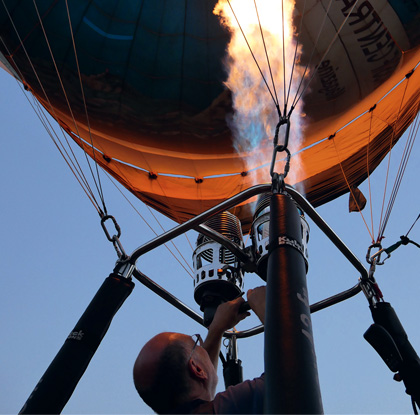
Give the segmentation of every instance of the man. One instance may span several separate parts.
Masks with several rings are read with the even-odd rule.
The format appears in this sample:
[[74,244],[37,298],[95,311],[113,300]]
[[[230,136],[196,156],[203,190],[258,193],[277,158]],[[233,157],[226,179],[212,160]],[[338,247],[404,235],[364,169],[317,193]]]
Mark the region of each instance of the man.
[[[197,338],[195,342],[192,337],[179,333],[166,332],[157,335],[147,342],[140,352],[135,363],[133,371],[134,381],[138,393],[151,408],[158,413],[263,413],[263,391],[264,381],[263,376],[231,387],[215,396],[215,392],[218,380],[217,371],[217,366],[223,333],[251,314],[249,312],[239,313],[239,308],[245,299],[239,298],[223,304],[218,307],[204,343],[200,344]],[[249,305],[263,324],[265,315],[265,287],[259,287],[246,292]]]

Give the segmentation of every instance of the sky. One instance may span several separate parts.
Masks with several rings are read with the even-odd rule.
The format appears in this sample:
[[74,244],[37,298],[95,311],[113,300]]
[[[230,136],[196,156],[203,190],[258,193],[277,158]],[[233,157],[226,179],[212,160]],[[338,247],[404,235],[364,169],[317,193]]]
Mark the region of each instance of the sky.
[[[0,379],[0,414],[15,413],[19,411],[104,280],[112,271],[117,257],[112,245],[105,237],[97,213],[64,162],[15,80],[4,71],[0,71],[1,198],[0,211],[2,230],[0,253],[2,272],[0,295],[1,364]],[[372,322],[367,302],[362,293],[353,298],[312,315],[313,329],[324,412],[331,414],[399,414],[412,413],[411,402],[402,385],[392,379],[392,374],[377,354],[363,338],[363,334]],[[64,410],[64,414],[140,414],[152,412],[138,396],[132,383],[132,365],[142,345],[154,335],[163,331],[205,334],[206,330],[138,283],[115,317],[107,334]],[[414,348],[420,351],[418,314],[420,251],[414,244],[399,248],[374,274],[387,300],[394,306]],[[308,286],[310,302],[315,302],[349,288],[358,282],[358,273],[309,219],[310,226]],[[109,213],[115,217],[122,230],[121,243],[128,253],[155,237],[145,222],[152,225],[157,233],[163,233],[146,206],[125,192],[142,217],[129,204],[106,176],[101,176]],[[385,235],[384,247],[391,245],[407,232],[420,212],[419,179],[420,175],[419,144],[417,140]],[[140,258],[137,265],[140,270],[197,311],[191,278],[163,246]],[[370,237],[359,213],[348,213],[348,196],[344,196],[316,210],[364,264]],[[264,371],[263,354],[263,334],[239,341],[239,356],[243,364],[245,378],[257,377]],[[386,166],[382,166],[371,176],[372,208],[377,226],[384,189]],[[197,235],[189,231],[188,238],[181,236],[174,241],[189,263]],[[390,172],[395,174],[405,140],[401,140],[392,152]],[[246,288],[262,285],[263,281],[255,274],[246,274]],[[258,324],[253,315],[239,325],[237,329],[247,329]],[[420,222],[408,235],[413,240],[420,243]],[[174,222],[157,215],[165,230],[174,227]],[[222,374],[219,367],[219,390],[223,390]],[[360,188],[367,196],[369,188],[365,182]],[[370,206],[365,209],[366,219],[370,221]]]

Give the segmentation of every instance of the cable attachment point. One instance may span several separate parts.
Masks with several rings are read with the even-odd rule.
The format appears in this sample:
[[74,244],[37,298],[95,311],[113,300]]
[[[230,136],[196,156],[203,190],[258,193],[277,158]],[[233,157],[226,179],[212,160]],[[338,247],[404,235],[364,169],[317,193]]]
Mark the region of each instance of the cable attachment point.
[[[383,249],[381,244],[379,243],[374,243],[369,247],[366,255],[366,259],[369,264],[374,265],[383,265],[384,263],[390,256],[386,249]],[[384,251],[387,255],[388,256],[381,261],[381,255]],[[378,251],[372,255],[371,254],[372,249],[373,249],[378,247]]]
[[[368,276],[369,277],[361,279],[361,287],[369,303],[369,304],[373,306],[379,302],[383,301],[383,295],[375,279],[374,274],[376,270],[376,265],[381,265],[384,263],[380,261],[380,256],[383,251],[382,247],[380,243],[374,243],[369,247],[366,255],[366,259],[370,266]],[[378,247],[378,250],[375,254],[371,255],[371,250]]]
[[[290,162],[291,154],[288,148],[288,144],[290,131],[290,117],[281,117],[276,127],[275,134],[273,141],[274,148],[272,158],[270,169],[270,174],[274,181],[274,176],[276,173],[274,170],[275,166],[277,153],[282,152],[286,152],[286,160],[283,174],[282,175],[284,179],[286,177],[290,169]],[[278,143],[279,132],[282,125],[286,125],[286,130],[284,136],[284,142],[281,146]]]
[[[104,215],[101,219],[101,225],[108,240],[113,243],[115,249],[119,258],[122,259],[126,258],[127,256],[125,252],[119,239],[121,235],[121,229],[116,220],[112,215]],[[114,225],[115,229],[117,233],[112,236],[110,234],[105,224],[105,222],[109,219],[111,219]]]
[[286,125],[286,131],[285,135],[284,144],[278,147],[283,147],[278,151],[283,151],[288,147],[288,143],[290,130],[290,118],[287,116],[281,116],[277,125],[276,126],[275,135],[273,139],[273,144],[275,148],[278,146],[278,139],[280,128],[282,125]]
[[367,278],[361,279],[360,284],[363,292],[368,301],[371,306],[375,306],[379,302],[383,301],[383,295],[374,277],[375,268],[375,264],[372,264],[369,271],[369,277]]
[[275,172],[274,172],[272,176],[272,183],[271,192],[274,194],[276,194],[284,192],[285,188],[284,176],[283,174],[279,174]]

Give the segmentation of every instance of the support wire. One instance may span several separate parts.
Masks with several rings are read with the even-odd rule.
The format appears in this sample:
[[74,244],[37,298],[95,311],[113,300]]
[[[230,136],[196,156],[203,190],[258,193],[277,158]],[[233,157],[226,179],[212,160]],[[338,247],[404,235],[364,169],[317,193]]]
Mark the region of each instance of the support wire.
[[403,153],[394,184],[391,193],[388,204],[380,229],[378,236],[378,241],[382,239],[394,205],[396,200],[397,195],[400,188],[403,177],[411,154],[414,143],[419,131],[419,115],[417,115],[414,122],[411,124],[406,144],[405,145]]
[[[62,90],[70,113],[78,136],[80,136],[77,123],[74,116],[69,99],[67,94],[59,71],[56,63],[52,49],[45,30],[44,25],[37,6],[34,0],[33,2],[40,24],[52,61],[60,84]],[[104,213],[100,212],[101,216],[108,214],[107,213],[105,202],[103,197],[102,190],[100,183],[99,174],[98,169],[97,171],[99,183],[99,185],[96,179],[88,158],[86,151],[84,151],[85,157],[88,165],[91,172],[92,179],[93,179],[100,198],[101,200]],[[89,120],[87,119],[93,154],[95,154],[95,150],[93,145],[92,138],[90,132]],[[72,40],[74,44],[73,34],[71,26],[71,22],[69,22],[70,30]],[[86,104],[83,94],[83,101],[87,117]],[[95,164],[97,169],[97,163],[94,157]],[[80,71],[78,71],[79,79],[80,81]],[[77,61],[77,55],[75,55],[76,63]],[[82,89],[82,95],[83,93],[83,87]],[[53,106],[50,104],[51,108]],[[82,144],[83,151],[84,149]]]
[[97,182],[92,172],[92,175],[103,205],[105,215],[107,214],[107,210],[105,202],[101,180],[99,172],[98,164],[96,160],[96,153],[91,132],[90,122],[87,109],[86,101],[81,75],[74,35],[71,20],[68,4],[68,0],[65,0],[70,32],[77,69],[83,103],[90,140],[90,142],[93,154],[93,157],[96,169],[96,175],[98,182]]
[[[317,72],[319,65],[317,65],[311,76],[306,84],[300,93],[299,92],[302,82],[305,77],[305,75],[310,63],[309,62],[301,79],[301,82],[297,91],[294,99],[292,104],[292,108],[294,108],[300,100],[304,94],[314,78]],[[329,52],[332,46],[338,37],[342,29],[351,15],[359,0],[356,0],[350,10],[332,39],[329,44],[327,48],[318,63],[324,62],[323,61]],[[314,46],[313,51],[316,49],[320,36],[322,30],[326,20],[332,1],[331,0],[325,13],[323,21]],[[312,52],[311,56],[310,61],[312,60],[313,52]]]
[[[47,132],[70,168],[70,169],[78,181],[98,212],[100,213],[101,209],[81,169],[76,157],[73,152],[61,125],[60,126],[61,131],[73,156],[75,162],[72,161],[64,146],[50,123],[47,117],[44,117],[46,121],[42,121],[42,119],[40,115],[41,111],[37,112],[34,108],[35,112],[43,125],[45,126],[45,122],[51,127],[51,131],[48,128]],[[11,24],[27,59],[40,86],[43,94],[53,115],[56,116],[55,111],[52,105],[35,68],[12,18],[4,1],[2,0],[3,6],[9,18]],[[25,83],[24,77],[20,71],[18,65],[15,64],[16,69],[19,74],[21,80]],[[3,40],[2,42],[9,56],[13,60],[13,54],[8,49]],[[54,130],[55,140],[51,132]],[[67,157],[63,155],[66,153]],[[32,107],[34,106],[30,103]],[[71,163],[73,167],[69,164]]]
[[265,54],[269,71],[272,85],[275,97],[275,101],[277,109],[279,106],[279,102],[277,93],[275,83],[272,72],[272,70],[270,62],[266,45],[265,40],[264,34],[263,32],[259,14],[256,2],[256,0],[254,0],[255,9],[257,17],[262,40]]
[[[181,261],[175,254],[168,246],[167,243],[163,244],[168,251],[181,266],[190,276],[192,278],[194,278],[193,274],[193,270],[189,263],[178,248],[172,240],[171,243],[184,262],[184,265]],[[142,220],[149,228],[156,237],[158,234],[150,224],[122,191],[109,174],[106,175],[110,181],[133,209]],[[162,230],[165,232],[165,230],[154,214],[150,207],[144,204],[147,208]],[[193,248],[190,243],[191,250]],[[187,241],[190,242],[188,239],[187,237]]]
[[[103,211],[98,203],[65,133],[61,125],[58,124],[60,129],[67,144],[68,150],[59,137],[38,101],[35,98],[33,104],[25,93],[25,96],[43,126],[85,193],[101,217],[105,216],[107,211],[98,166],[96,159],[96,153],[92,137],[84,90],[82,82],[75,41],[71,23],[70,12],[67,0],[66,1],[66,7],[72,44],[75,56],[82,97],[93,154],[93,158],[96,166],[96,179],[85,150],[84,149],[84,142],[81,138],[71,105],[55,60],[54,55],[43,24],[43,19],[35,2],[33,2],[40,26],[52,60],[66,102],[77,133],[75,137],[79,138],[81,148],[84,150],[84,154],[103,206]],[[57,118],[57,115],[40,78],[34,66],[11,16],[5,4],[4,0],[1,0],[24,53],[41,88],[43,94],[53,116]],[[193,278],[193,272],[191,267],[175,244],[171,242],[186,265],[182,264],[178,257],[167,247],[173,256],[180,264],[191,278]],[[18,64],[13,64],[21,80],[24,82],[24,77],[20,70]],[[3,39],[1,39],[3,45],[9,56],[13,61],[13,55],[9,50]],[[140,215],[144,222],[151,228],[155,235],[157,234],[145,219]],[[151,212],[160,227],[164,230],[155,215]],[[187,237],[188,242],[191,248],[191,243]]]
[[277,109],[279,110],[278,103],[277,103],[272,91],[271,90],[264,75],[260,66],[254,54],[246,36],[239,21],[235,12],[231,4],[230,0],[227,0],[228,3],[234,16],[237,23],[246,43],[249,50],[260,73],[269,93]]

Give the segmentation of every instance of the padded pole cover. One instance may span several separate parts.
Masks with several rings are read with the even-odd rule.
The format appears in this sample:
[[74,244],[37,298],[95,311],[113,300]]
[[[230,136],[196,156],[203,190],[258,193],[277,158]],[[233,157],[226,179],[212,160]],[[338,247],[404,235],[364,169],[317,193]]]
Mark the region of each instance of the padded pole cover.
[[272,194],[270,206],[270,240],[267,274],[267,283],[265,325],[265,395],[264,412],[271,414],[310,414],[323,413],[314,346],[306,280],[306,270],[304,258],[299,249],[302,241],[301,220],[296,205],[287,194]]
[[415,350],[411,344],[405,331],[393,307],[387,302],[378,302],[378,303],[370,307],[373,319],[375,323],[381,326],[390,334],[396,345],[402,357],[402,364],[399,372],[406,387],[406,393],[412,396],[418,405],[420,405],[420,359]]
[[111,274],[104,282],[58,353],[44,374],[21,410],[19,414],[59,414],[67,403],[109,327],[113,317],[129,295],[134,287],[134,283],[115,274]]

